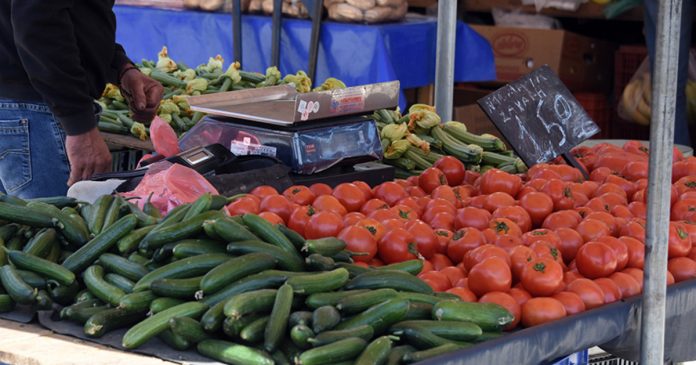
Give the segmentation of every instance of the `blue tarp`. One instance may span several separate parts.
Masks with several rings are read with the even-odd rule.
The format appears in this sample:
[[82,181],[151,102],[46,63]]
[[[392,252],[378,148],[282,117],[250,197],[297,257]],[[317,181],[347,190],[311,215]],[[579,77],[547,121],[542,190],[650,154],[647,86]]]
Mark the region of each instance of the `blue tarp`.
[[[323,22],[318,60],[317,79],[321,81],[330,76],[339,78],[349,86],[386,81],[399,80],[403,89],[426,86],[434,83],[435,71],[436,32],[437,26],[434,18],[408,18],[405,22],[377,25],[369,25]],[[221,54],[228,63],[232,58],[232,20],[229,14],[166,10],[121,6],[115,6],[114,11],[117,17],[117,41],[123,45],[131,59],[137,62],[143,58],[156,59],[156,55],[163,45],[167,45],[172,58],[192,66],[207,62],[208,57]],[[455,80],[459,82],[495,80],[494,56],[488,42],[465,24],[460,22],[457,29]],[[271,17],[243,14],[243,69],[264,72],[270,63],[271,43]],[[308,53],[311,28],[311,21],[284,18],[281,39],[281,59],[280,70],[284,74],[308,69]]]

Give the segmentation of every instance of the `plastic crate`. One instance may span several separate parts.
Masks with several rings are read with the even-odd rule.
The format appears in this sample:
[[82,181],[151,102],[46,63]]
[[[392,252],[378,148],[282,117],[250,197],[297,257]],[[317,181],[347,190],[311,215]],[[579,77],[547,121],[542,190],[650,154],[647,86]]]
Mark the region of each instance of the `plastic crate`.
[[589,350],[585,350],[570,355],[555,362],[550,365],[585,365],[589,363]]
[[581,93],[575,93],[574,96],[601,130],[599,133],[592,137],[594,139],[606,139],[610,137],[611,131],[612,109],[606,94],[602,93],[596,93],[585,92]]
[[144,151],[138,150],[133,150],[127,149],[125,150],[115,151],[111,151],[112,157],[112,171],[117,172],[131,171],[136,169],[138,163],[145,153]]
[[644,46],[622,46],[616,51],[615,58],[614,91],[615,100],[619,100],[625,87],[633,76],[636,71],[647,56],[647,48]]
[[594,354],[589,356],[589,364],[594,365],[638,365],[638,362],[633,362],[605,353],[600,353],[598,354]]

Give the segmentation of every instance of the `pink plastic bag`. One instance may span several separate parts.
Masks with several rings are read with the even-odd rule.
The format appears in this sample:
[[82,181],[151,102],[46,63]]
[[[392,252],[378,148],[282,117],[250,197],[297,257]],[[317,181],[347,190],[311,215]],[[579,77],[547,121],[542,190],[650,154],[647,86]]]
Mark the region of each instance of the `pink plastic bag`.
[[193,169],[177,164],[173,164],[167,161],[162,161],[152,165],[137,187],[133,191],[122,194],[124,197],[136,197],[132,202],[142,208],[148,198],[152,193],[151,203],[164,214],[168,213],[170,210],[179,205],[192,202],[205,193],[209,192],[215,195],[219,193],[213,185],[212,185],[201,175]]
[[150,136],[156,152],[168,158],[177,155],[180,151],[178,143],[178,139],[174,130],[167,122],[156,116],[150,126]]

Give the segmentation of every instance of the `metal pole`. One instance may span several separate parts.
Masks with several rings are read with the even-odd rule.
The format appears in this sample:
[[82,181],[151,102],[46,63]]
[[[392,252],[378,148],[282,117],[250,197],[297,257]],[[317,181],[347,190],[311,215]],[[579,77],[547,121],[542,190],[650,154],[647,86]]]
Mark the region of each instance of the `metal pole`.
[[234,61],[238,61],[242,64],[242,31],[241,8],[241,0],[234,0],[233,3],[232,15],[233,31],[233,51]]
[[283,0],[274,0],[273,12],[272,19],[272,45],[271,60],[270,65],[279,67],[280,57],[280,46],[282,23],[282,8]]
[[457,0],[441,0],[438,5],[436,64],[435,95],[435,106],[438,113],[444,121],[452,120],[453,104],[454,74],[454,66],[456,34],[457,21],[456,17],[457,11]]
[[682,0],[660,0],[659,5],[655,57],[655,65],[653,70],[652,111],[650,138],[650,146],[646,238],[646,248],[641,336],[641,365],[660,365],[664,363],[665,310],[666,296],[666,274],[667,268],[672,164],[672,153],[674,132],[680,35],[682,6]]
[[312,25],[310,42],[309,55],[308,76],[316,83],[316,73],[318,61],[318,54],[320,43],[320,33],[321,29],[324,4],[324,0],[315,0],[312,2],[308,2],[309,5],[313,3],[313,7],[308,8],[312,21]]

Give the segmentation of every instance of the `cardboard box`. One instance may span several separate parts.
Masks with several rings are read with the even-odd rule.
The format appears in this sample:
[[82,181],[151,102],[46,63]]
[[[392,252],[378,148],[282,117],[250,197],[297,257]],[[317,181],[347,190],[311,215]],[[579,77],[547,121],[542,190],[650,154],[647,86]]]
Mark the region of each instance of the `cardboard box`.
[[546,64],[551,68],[572,91],[607,91],[611,85],[613,74],[613,59],[615,46],[611,43],[582,36],[562,30],[531,29],[475,25],[471,27],[489,41],[494,51],[497,75],[497,81],[509,82],[516,80],[537,68]]

